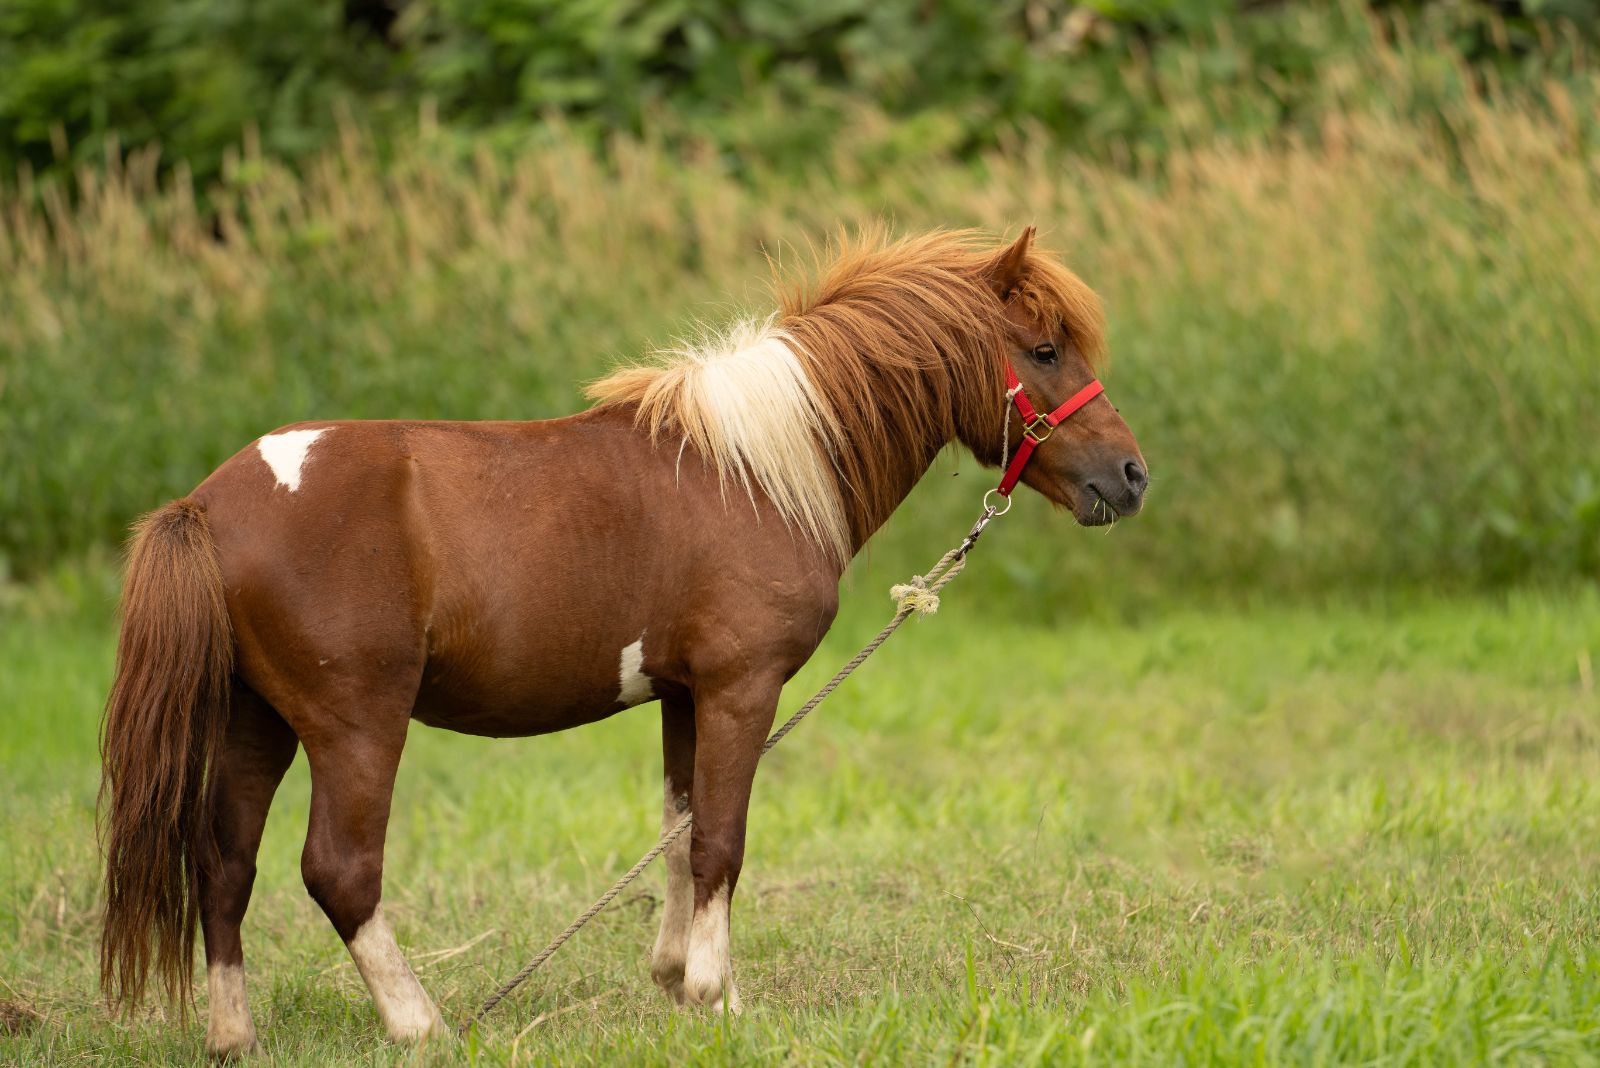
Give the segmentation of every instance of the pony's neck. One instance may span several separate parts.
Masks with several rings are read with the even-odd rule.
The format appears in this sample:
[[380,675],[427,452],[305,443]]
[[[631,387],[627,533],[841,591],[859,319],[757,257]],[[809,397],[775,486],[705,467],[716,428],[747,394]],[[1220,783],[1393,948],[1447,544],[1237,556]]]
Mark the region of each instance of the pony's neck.
[[[963,352],[938,351],[911,367],[899,353],[885,360],[865,352],[854,366],[850,388],[841,390],[836,383],[819,383],[837,411],[844,430],[833,442],[833,459],[841,500],[849,529],[851,554],[856,555],[899,507],[945,447],[958,440],[969,443],[980,462],[996,463],[1002,430],[1004,391],[1003,370],[986,366],[990,361],[979,347],[989,339],[975,336]],[[945,338],[959,336],[954,329]]]
[[841,448],[855,453],[854,460],[861,465],[871,464],[881,472],[870,495],[861,493],[841,482],[841,493],[849,525],[852,555],[859,553],[868,541],[889,519],[928,470],[939,453],[953,439],[949,436],[937,441],[895,430],[892,424],[885,424],[886,435],[847,441]]
[[858,551],[908,495],[942,448],[954,441],[999,443],[1005,384],[1003,353],[1013,331],[993,293],[975,272],[913,262],[891,268],[869,263],[859,270],[837,269],[840,276],[813,299],[794,301],[774,324],[785,343],[797,355],[823,413],[818,429],[832,461],[851,555]]

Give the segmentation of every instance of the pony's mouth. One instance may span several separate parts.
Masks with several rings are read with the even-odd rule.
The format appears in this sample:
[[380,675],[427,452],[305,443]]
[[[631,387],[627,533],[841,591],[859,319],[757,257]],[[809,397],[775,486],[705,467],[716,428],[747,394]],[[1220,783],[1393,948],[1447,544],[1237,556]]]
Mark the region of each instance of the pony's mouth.
[[1094,485],[1088,485],[1086,507],[1074,509],[1074,517],[1080,525],[1088,527],[1106,526],[1115,523],[1122,515],[1113,504]]

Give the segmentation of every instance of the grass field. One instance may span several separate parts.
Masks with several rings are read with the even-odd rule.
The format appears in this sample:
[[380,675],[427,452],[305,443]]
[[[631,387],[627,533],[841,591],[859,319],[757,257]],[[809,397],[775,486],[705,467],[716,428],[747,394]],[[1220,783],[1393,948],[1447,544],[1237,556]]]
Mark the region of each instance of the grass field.
[[[1593,589],[1359,606],[1164,610],[1129,622],[1033,623],[1027,603],[982,596],[983,578],[951,587],[939,616],[910,625],[772,756],[758,779],[748,861],[735,912],[735,961],[748,1012],[732,1022],[669,1011],[646,974],[662,875],[653,873],[558,955],[473,1041],[436,1046],[421,1059],[449,1063],[1346,1063],[1600,1063],[1600,710],[1592,662],[1600,652],[1600,596]],[[386,909],[447,1018],[457,1020],[652,842],[660,802],[655,716],[648,705],[591,728],[546,739],[493,743],[416,728],[402,769],[388,851]],[[5,1004],[0,1063],[201,1063],[201,1030],[152,1013],[129,1025],[108,1022],[93,993],[97,876],[92,826],[96,721],[111,659],[106,574],[89,569],[7,597],[0,612],[0,998]],[[300,886],[297,861],[309,793],[303,762],[292,769],[270,821],[246,937],[255,1013],[270,1061],[294,1065],[415,1063],[415,1053],[390,1049],[345,952]],[[896,577],[870,567],[850,580],[842,622],[784,702],[790,708],[872,631],[890,607],[879,591]],[[969,574],[998,570],[1020,527],[995,533]]]

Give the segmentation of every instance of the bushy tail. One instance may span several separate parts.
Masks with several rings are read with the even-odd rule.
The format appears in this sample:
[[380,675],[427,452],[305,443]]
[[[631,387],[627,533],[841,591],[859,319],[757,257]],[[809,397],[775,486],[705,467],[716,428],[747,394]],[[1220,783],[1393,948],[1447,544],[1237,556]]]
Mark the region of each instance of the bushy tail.
[[101,944],[101,985],[112,1005],[130,1009],[142,1000],[152,964],[166,996],[185,1010],[189,1003],[198,907],[196,872],[213,851],[206,801],[209,770],[214,767],[227,717],[233,662],[233,642],[220,569],[205,513],[199,504],[185,497],[149,514],[135,528],[128,553],[115,677],[102,723],[102,838],[106,859],[106,906]]

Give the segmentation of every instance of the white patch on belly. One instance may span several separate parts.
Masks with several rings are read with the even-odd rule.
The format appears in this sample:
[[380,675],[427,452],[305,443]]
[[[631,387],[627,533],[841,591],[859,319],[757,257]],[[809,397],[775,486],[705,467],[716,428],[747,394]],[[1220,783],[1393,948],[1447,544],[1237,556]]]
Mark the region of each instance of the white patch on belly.
[[618,699],[625,707],[631,707],[650,699],[653,695],[651,679],[642,672],[643,660],[643,634],[640,639],[624,648],[621,653],[619,672],[620,685]]
[[258,449],[262,457],[272,470],[278,485],[286,486],[291,493],[297,491],[300,486],[302,471],[311,447],[328,428],[288,431],[262,437],[258,442]]

